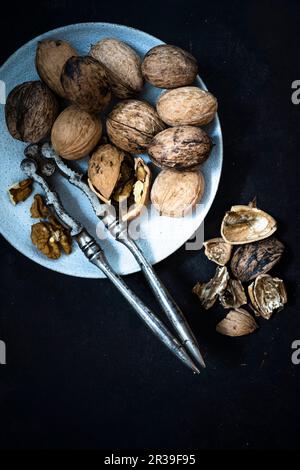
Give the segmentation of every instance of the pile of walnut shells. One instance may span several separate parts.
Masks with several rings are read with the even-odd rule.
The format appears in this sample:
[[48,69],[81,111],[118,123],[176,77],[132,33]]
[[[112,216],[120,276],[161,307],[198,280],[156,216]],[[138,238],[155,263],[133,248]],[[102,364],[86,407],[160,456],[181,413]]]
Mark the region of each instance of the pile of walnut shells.
[[[160,45],[150,49],[143,59],[128,44],[113,38],[106,38],[93,45],[87,55],[80,55],[73,46],[64,41],[50,39],[39,42],[37,46],[35,64],[41,80],[23,83],[12,90],[8,97],[5,110],[7,127],[13,137],[24,142],[37,143],[50,137],[55,151],[66,160],[77,160],[89,155],[88,179],[89,185],[102,201],[117,205],[126,202],[129,208],[127,213],[123,213],[122,219],[128,221],[138,216],[150,198],[160,215],[182,217],[199,202],[204,192],[205,182],[199,167],[209,156],[214,144],[207,133],[199,127],[210,123],[215,117],[217,110],[217,100],[212,94],[193,85],[198,71],[196,59],[186,51],[172,45]],[[143,88],[145,81],[153,86],[166,89],[159,97],[155,107],[135,97]],[[147,152],[153,164],[162,170],[152,185],[150,168],[139,155]],[[106,111],[111,107],[107,116],[98,114]]]
[[[255,316],[269,320],[274,312],[281,310],[287,302],[287,295],[285,286],[282,280],[267,274],[281,258],[284,251],[284,245],[273,235],[277,228],[277,224],[274,218],[256,207],[256,201],[246,205],[233,206],[225,215],[221,227],[221,236],[204,242],[205,255],[212,261],[219,265],[213,278],[207,283],[197,283],[192,291],[199,297],[202,307],[207,310],[211,308],[218,299],[223,307],[230,310],[226,317],[216,327],[217,332],[229,336],[243,336],[253,332],[259,327],[252,314],[243,307],[248,304],[250,309],[254,312]],[[248,283],[252,281],[245,290],[243,283]],[[230,265],[230,271],[225,265]],[[233,278],[229,277],[231,272]]]

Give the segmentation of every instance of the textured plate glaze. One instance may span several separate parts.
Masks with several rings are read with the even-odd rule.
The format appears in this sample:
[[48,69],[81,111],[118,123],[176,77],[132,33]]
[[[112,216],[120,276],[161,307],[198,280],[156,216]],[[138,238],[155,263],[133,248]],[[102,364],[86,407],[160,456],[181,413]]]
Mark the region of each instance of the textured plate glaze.
[[[0,230],[3,236],[17,249],[27,257],[45,267],[64,274],[88,278],[104,278],[101,272],[87,261],[77,246],[74,245],[74,250],[71,256],[63,256],[57,261],[49,260],[38,252],[32,244],[30,238],[30,230],[33,222],[29,213],[32,198],[14,207],[9,200],[6,190],[10,186],[24,177],[19,167],[26,145],[11,138],[7,130],[4,117],[4,105],[0,105],[0,144],[1,162],[0,185]],[[160,216],[155,212],[149,217],[144,216],[139,220],[141,237],[139,243],[149,261],[154,264],[166,258],[186,242],[202,223],[214,199],[218,187],[222,165],[222,135],[219,121],[217,117],[212,124],[206,127],[213,140],[215,145],[209,159],[202,167],[206,182],[206,187],[200,210],[195,214],[183,219],[174,219]],[[92,44],[105,37],[113,37],[126,42],[142,56],[151,48],[163,42],[141,31],[124,26],[105,23],[83,23],[60,28],[39,36],[26,44],[10,57],[0,70],[0,80],[5,82],[7,94],[18,84],[38,78],[34,65],[35,52],[38,41],[48,38],[65,40],[73,44],[81,54],[86,54]],[[98,222],[87,199],[75,188],[66,183],[61,176],[54,176],[55,185],[67,210],[84,224],[94,236]],[[109,260],[116,271],[121,274],[127,274],[139,271],[139,267],[127,249],[110,237],[101,242]],[[162,90],[146,85],[140,97],[154,104]],[[197,84],[202,88],[206,88],[201,79],[197,77]],[[81,167],[86,169],[86,162],[82,161]],[[39,188],[35,184],[35,192],[40,192]],[[135,229],[135,225],[131,225],[129,229]]]

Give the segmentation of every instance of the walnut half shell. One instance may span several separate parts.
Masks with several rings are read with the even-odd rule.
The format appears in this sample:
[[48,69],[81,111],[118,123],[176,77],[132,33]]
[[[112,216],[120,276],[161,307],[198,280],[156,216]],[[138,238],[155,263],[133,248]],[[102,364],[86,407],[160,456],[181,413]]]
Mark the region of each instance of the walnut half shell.
[[258,327],[254,319],[251,314],[244,309],[236,309],[230,311],[227,315],[216,327],[216,331],[221,334],[227,336],[235,337],[244,336],[254,332]]
[[227,286],[229,279],[229,275],[226,267],[217,267],[215,275],[208,283],[198,283],[194,286],[193,291],[199,298],[201,303],[202,307],[207,310],[213,306],[219,295],[223,294]]
[[232,245],[226,242],[220,237],[208,240],[203,244],[205,249],[205,254],[209,260],[210,260],[221,266],[225,266],[230,259],[232,250]]
[[258,276],[252,284],[248,288],[249,297],[250,297],[253,309],[257,316],[261,316],[266,319],[270,319],[275,310],[281,310],[287,302],[287,295],[284,283],[281,279],[275,278],[267,274],[263,274]]
[[244,205],[237,205],[231,207],[230,211],[226,212],[221,228],[221,234],[224,240],[229,243],[234,245],[239,244],[244,244],[261,240],[270,237],[277,229],[277,224],[274,218],[262,210]]

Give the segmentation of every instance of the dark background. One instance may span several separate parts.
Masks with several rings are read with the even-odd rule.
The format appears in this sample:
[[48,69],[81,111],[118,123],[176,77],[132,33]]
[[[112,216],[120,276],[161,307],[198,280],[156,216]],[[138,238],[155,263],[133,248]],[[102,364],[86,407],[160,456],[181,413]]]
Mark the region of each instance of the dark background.
[[[205,224],[206,238],[216,236],[224,213],[232,204],[247,203],[256,195],[260,207],[271,213],[279,222],[278,236],[286,245],[285,257],[274,272],[287,282],[290,304],[268,322],[260,320],[261,330],[254,335],[239,339],[221,337],[215,333],[215,325],[223,313],[220,309],[204,313],[190,290],[197,280],[206,280],[213,274],[214,266],[207,261],[202,252],[187,252],[182,249],[157,266],[157,271],[185,311],[203,349],[209,369],[198,377],[192,375],[153,337],[107,281],[85,280],[67,277],[46,270],[22,256],[1,238],[0,337],[7,345],[7,366],[0,366],[0,448],[78,448],[137,449],[160,448],[182,450],[217,448],[297,448],[300,440],[299,383],[300,368],[291,363],[291,342],[300,338],[299,285],[299,133],[300,108],[291,103],[291,82],[300,78],[299,61],[299,35],[300,5],[298,1],[207,1],[197,0],[146,2],[41,0],[37,3],[8,1],[0,19],[1,64],[26,41],[50,29],[77,22],[104,21],[133,26],[191,51],[198,59],[201,77],[219,100],[221,121],[224,134],[224,168],[219,191]],[[148,288],[140,273],[126,278],[149,305],[155,306]]]

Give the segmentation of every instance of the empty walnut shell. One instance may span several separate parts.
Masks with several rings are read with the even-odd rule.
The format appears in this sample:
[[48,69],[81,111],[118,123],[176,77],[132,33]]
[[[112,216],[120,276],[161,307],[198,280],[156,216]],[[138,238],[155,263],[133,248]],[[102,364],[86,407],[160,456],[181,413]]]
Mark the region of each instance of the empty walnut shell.
[[64,91],[61,82],[61,74],[66,61],[71,57],[77,55],[77,51],[67,42],[60,40],[47,39],[39,42],[37,48],[35,62],[37,71],[41,79],[56,93],[60,96],[64,97]]
[[234,245],[237,244],[243,244],[261,240],[271,236],[277,229],[277,224],[274,218],[262,210],[244,205],[231,206],[230,211],[226,212],[221,228],[221,235],[225,241]]
[[161,215],[172,217],[182,217],[188,213],[201,199],[204,192],[205,182],[203,174],[198,171],[184,171],[180,172],[168,169],[160,172],[156,178],[152,187],[151,194],[151,202],[159,213]]
[[201,164],[208,158],[212,147],[212,142],[209,136],[202,129],[191,126],[181,126],[166,129],[156,135],[151,142],[148,148],[148,153],[155,165],[164,168],[171,168],[179,170],[192,168]]
[[192,84],[196,77],[198,70],[197,61],[190,53],[178,47],[170,45],[159,45],[149,50],[145,56],[142,65],[142,72],[145,79],[154,86],[161,88],[174,88]]
[[140,91],[143,86],[143,79],[141,71],[141,60],[138,54],[130,46],[123,42],[116,39],[108,38],[104,38],[91,47],[90,55],[100,62],[106,69],[113,93],[117,97],[123,99],[129,98]]
[[210,93],[197,87],[183,87],[163,92],[160,96],[157,102],[156,109],[162,121],[171,126],[189,125],[196,126],[201,126],[210,123],[214,118],[216,114],[218,106],[216,98]]
[[107,74],[104,67],[95,59],[89,56],[76,56],[68,59],[63,68],[61,76],[61,82],[64,92],[64,96],[69,100],[84,110],[91,113],[97,113],[104,110],[111,100],[111,91]]
[[253,309],[258,316],[261,316],[266,319],[270,319],[273,314],[275,310],[281,310],[287,302],[287,295],[285,287],[283,281],[277,278],[273,278],[267,274],[263,274],[258,276],[252,284],[248,288],[249,297],[250,297]]
[[210,281],[206,283],[202,283],[198,282],[193,288],[193,292],[199,297],[202,307],[207,310],[213,306],[219,295],[223,294],[227,286],[229,279],[229,275],[226,267],[217,267],[215,275]]
[[209,260],[210,260],[221,266],[225,266],[230,259],[232,250],[232,245],[226,242],[220,237],[214,238],[204,242],[205,254]]
[[149,167],[145,163],[142,158],[135,158],[135,182],[133,186],[132,195],[131,200],[132,204],[129,208],[128,211],[122,214],[122,221],[128,222],[134,219],[140,215],[144,207],[147,205],[149,198],[151,179],[151,173]]
[[216,327],[216,331],[221,334],[227,336],[234,337],[238,337],[247,335],[253,333],[258,327],[254,319],[251,314],[244,309],[238,308],[230,311],[227,315]]
[[101,137],[102,131],[102,125],[99,118],[84,111],[75,106],[69,106],[59,115],[54,124],[52,129],[51,138],[53,147],[58,154],[62,157],[69,160],[76,160],[86,156],[95,148]]
[[55,96],[51,90],[43,83],[39,81],[30,81],[17,86],[9,93],[5,107],[5,114],[6,122],[9,132],[15,139],[27,142],[36,143],[48,136],[59,111],[58,104]]
[[113,109],[109,115],[106,122],[107,132],[110,139],[116,146],[128,152],[137,153],[142,153],[146,150],[152,139],[158,132],[162,131],[165,127],[161,120],[159,118],[154,108],[147,102],[136,100],[126,100],[117,104]]
[[243,305],[247,304],[247,298],[242,284],[240,281],[236,280],[229,279],[226,288],[222,294],[220,294],[220,299],[221,305],[225,308],[238,308]]
[[284,245],[274,237],[273,237],[256,242],[243,245],[237,248],[234,253],[231,262],[231,271],[235,277],[243,282],[247,282],[257,277],[258,275],[266,273],[272,269],[274,265],[278,263],[281,258],[284,251]]

